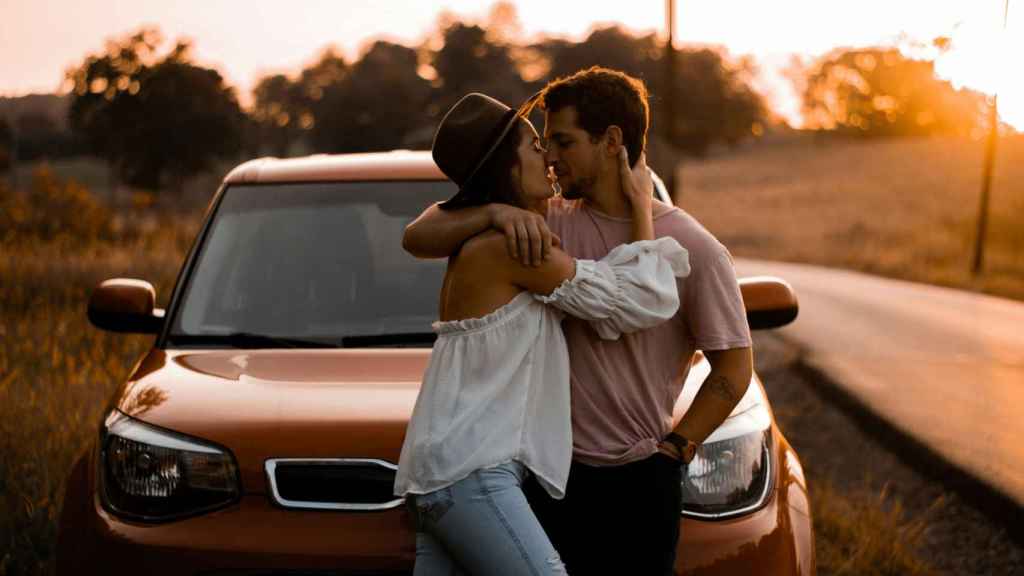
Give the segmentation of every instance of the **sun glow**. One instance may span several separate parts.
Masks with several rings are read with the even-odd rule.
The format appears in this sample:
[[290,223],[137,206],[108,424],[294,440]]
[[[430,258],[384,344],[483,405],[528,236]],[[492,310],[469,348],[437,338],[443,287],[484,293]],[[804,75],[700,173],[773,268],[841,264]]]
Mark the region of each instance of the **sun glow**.
[[1001,120],[1019,130],[1024,130],[1024,74],[1020,73],[1019,57],[1024,54],[1024,14],[1010,12],[1005,31],[1003,25],[1003,2],[999,2],[997,6],[991,2],[977,8],[972,16],[957,25],[952,35],[950,49],[936,58],[936,73],[941,77],[948,79],[957,87],[965,87],[989,94],[998,94],[998,105]]

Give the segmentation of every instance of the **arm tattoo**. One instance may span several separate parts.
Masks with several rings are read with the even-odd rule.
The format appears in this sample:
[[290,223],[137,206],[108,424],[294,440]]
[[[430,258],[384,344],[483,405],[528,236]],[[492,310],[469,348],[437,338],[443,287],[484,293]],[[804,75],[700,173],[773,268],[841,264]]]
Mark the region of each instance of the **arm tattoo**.
[[703,384],[709,387],[710,392],[724,400],[735,404],[738,400],[734,389],[727,378],[723,376],[710,376]]

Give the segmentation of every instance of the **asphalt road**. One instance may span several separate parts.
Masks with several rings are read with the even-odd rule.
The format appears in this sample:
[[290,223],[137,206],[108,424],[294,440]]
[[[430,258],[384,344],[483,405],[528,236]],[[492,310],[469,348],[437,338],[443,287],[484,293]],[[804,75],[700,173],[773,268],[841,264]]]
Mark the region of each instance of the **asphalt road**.
[[1024,507],[1024,303],[950,289],[881,278],[860,273],[806,265],[736,259],[738,276],[771,275],[781,277],[793,286],[800,304],[799,318],[778,332],[802,348],[805,364],[828,375],[849,394],[900,431],[920,441],[943,458]]
[[957,486],[949,486],[949,477],[932,469],[925,463],[908,457],[907,445],[880,431],[872,418],[865,419],[863,410],[836,397],[837,385],[825,375],[805,370],[801,350],[772,330],[754,332],[755,367],[763,383],[778,426],[799,455],[804,469],[811,497],[818,576],[914,573],[907,552],[927,568],[919,573],[937,576],[1021,576],[1024,572],[1024,541],[1013,534],[1020,531],[1019,522],[1007,517],[993,518],[975,504],[972,493],[962,493]]

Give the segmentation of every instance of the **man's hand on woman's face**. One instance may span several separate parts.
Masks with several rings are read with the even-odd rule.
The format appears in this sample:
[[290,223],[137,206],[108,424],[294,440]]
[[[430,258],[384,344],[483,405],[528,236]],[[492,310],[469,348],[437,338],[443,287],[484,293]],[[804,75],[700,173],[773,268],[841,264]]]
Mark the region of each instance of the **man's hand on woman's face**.
[[538,266],[549,257],[552,246],[560,246],[560,239],[550,231],[545,218],[539,214],[531,211],[508,205],[495,203],[490,205],[491,211],[492,227],[503,233],[506,238],[509,255],[514,259],[518,260],[525,266]]

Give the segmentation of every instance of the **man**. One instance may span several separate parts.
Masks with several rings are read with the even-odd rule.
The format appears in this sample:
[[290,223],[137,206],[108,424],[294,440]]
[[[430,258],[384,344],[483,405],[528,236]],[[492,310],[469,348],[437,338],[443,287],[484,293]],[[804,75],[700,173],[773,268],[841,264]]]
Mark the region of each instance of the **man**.
[[[680,309],[675,317],[662,325],[611,341],[601,340],[586,323],[569,317],[562,321],[570,352],[573,443],[573,460],[564,501],[554,501],[537,490],[531,494],[531,503],[571,574],[672,574],[679,534],[682,473],[700,443],[722,423],[744,394],[753,372],[749,328],[729,252],[685,211],[654,201],[655,237],[672,236],[690,252],[691,275],[679,281]],[[471,236],[493,227],[505,233],[512,256],[536,264],[555,241],[574,257],[598,260],[630,238],[630,206],[621,191],[616,166],[618,146],[625,145],[631,166],[641,160],[648,127],[647,91],[642,82],[618,71],[594,67],[547,84],[537,103],[545,113],[546,162],[558,180],[563,196],[552,200],[546,218],[508,206],[494,205],[446,213],[432,206],[407,228],[402,245],[417,257],[447,257]],[[683,419],[673,427],[673,409],[697,349],[703,350],[712,368]]]

